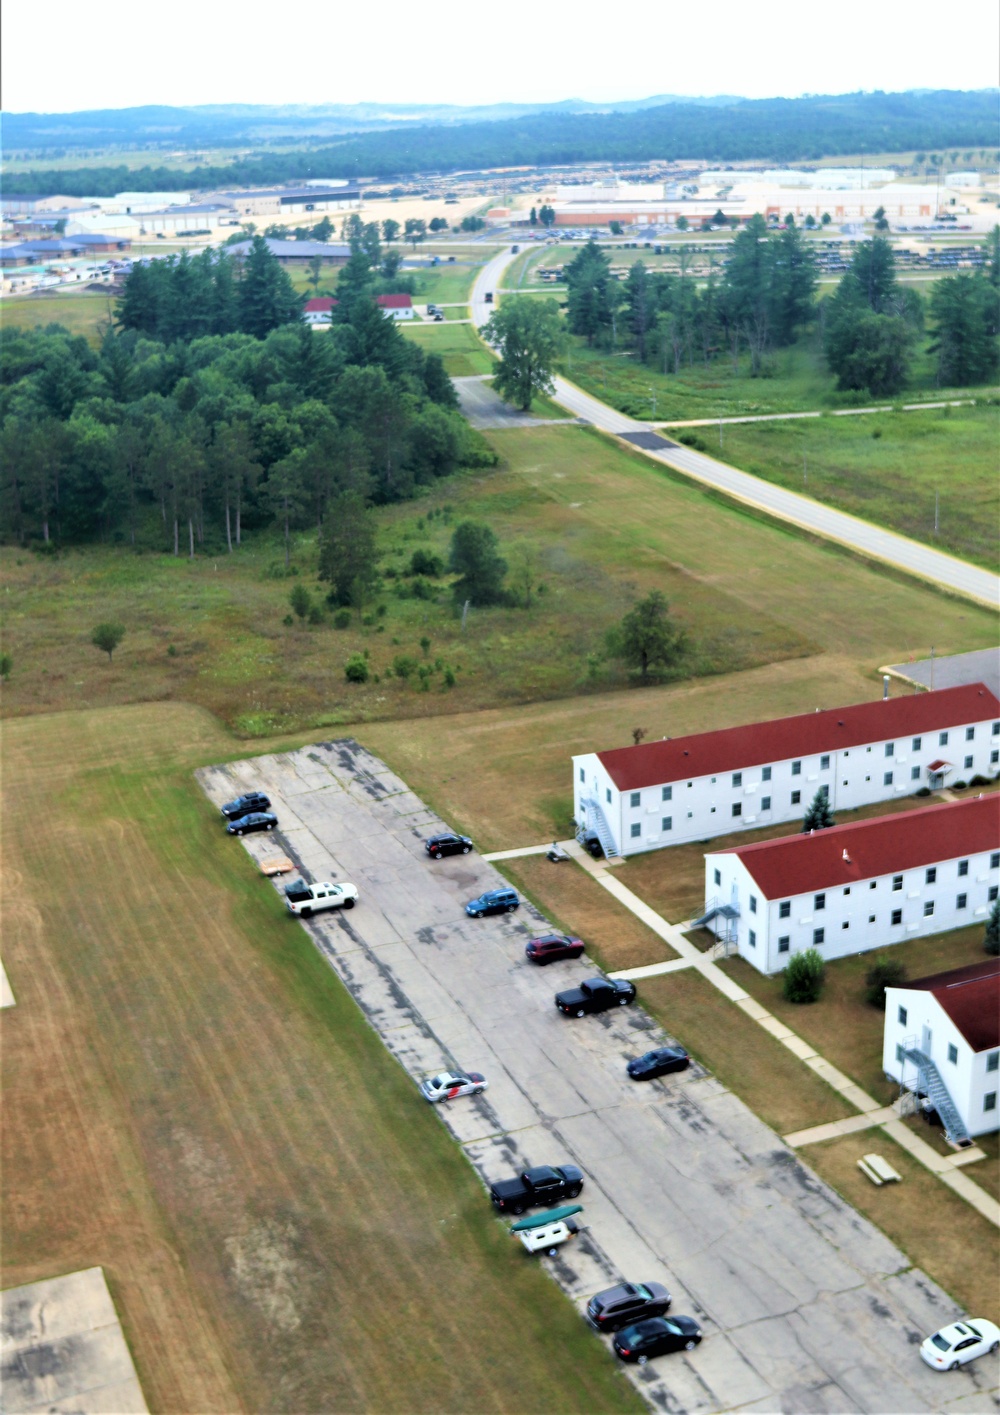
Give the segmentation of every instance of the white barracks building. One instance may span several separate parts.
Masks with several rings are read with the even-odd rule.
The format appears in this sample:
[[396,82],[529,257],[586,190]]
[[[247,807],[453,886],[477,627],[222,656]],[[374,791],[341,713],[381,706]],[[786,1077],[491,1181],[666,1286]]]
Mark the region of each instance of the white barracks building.
[[827,960],[985,921],[1000,886],[1000,797],[992,793],[705,854],[707,909],[698,923],[709,927],[763,974],[781,971],[795,952],[814,947]]
[[1000,702],[982,683],[870,702],[750,725],[573,757],[574,815],[580,838],[596,834],[608,856],[625,855],[753,828],[800,820],[818,790],[823,790],[835,812],[892,800],[925,786],[936,789],[951,782],[996,775],[1000,764]]

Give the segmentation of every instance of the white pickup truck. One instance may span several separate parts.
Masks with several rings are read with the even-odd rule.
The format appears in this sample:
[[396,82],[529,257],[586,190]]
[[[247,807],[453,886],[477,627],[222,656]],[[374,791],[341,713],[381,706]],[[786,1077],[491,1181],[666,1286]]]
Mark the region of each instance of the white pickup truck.
[[345,882],[341,883],[323,882],[309,884],[300,879],[285,887],[286,906],[292,914],[307,918],[318,911],[334,908],[352,909],[360,896],[355,884]]

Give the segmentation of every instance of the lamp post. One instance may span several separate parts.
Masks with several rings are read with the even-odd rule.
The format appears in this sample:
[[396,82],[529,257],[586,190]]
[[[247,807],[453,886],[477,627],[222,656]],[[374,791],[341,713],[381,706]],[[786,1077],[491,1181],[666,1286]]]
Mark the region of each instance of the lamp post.
[[652,387],[648,387],[652,397],[652,412],[654,421],[656,417],[656,390]]

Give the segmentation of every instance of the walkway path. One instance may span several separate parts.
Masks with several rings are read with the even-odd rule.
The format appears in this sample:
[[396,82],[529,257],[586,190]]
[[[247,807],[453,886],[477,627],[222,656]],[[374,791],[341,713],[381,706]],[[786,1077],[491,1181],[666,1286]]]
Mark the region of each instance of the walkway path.
[[[892,412],[898,410],[891,404],[870,407],[784,412],[762,415],[749,415],[669,421],[650,421],[647,426],[657,429],[711,427],[722,425],[767,422],[785,420],[816,419],[824,416],[847,417]],[[962,406],[975,406],[976,398],[948,400],[901,405],[899,411],[931,410]]]
[[[778,487],[697,451],[673,443],[656,432],[651,425],[625,416],[562,377],[555,377],[554,399],[568,410],[603,431],[626,441],[636,450],[709,487],[821,537],[843,545],[864,556],[887,563],[963,597],[995,608],[998,603],[998,581],[990,572],[784,488]],[[497,291],[504,268],[515,258],[508,247],[500,251],[482,268],[473,285],[470,306],[474,323],[479,326],[486,322],[493,306],[484,297]]]
[[[595,881],[677,952],[678,957],[665,962],[614,972],[608,976],[635,981],[692,968],[816,1073],[858,1111],[859,1115],[785,1135],[785,1142],[794,1148],[877,1127],[994,1225],[1000,1227],[1000,1203],[960,1171],[961,1167],[987,1157],[979,1148],[965,1150],[944,1157],[905,1125],[894,1107],[884,1107],[762,1005],[684,935],[690,923],[670,924],[615,876],[613,861],[594,860],[575,839],[558,843]],[[496,861],[521,855],[544,853],[548,845],[494,853],[483,858]]]

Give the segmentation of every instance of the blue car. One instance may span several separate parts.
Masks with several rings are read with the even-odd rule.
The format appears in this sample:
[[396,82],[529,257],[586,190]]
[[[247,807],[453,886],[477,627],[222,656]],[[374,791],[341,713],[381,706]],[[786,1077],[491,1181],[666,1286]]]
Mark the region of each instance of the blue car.
[[466,913],[471,917],[480,917],[490,914],[513,912],[518,906],[520,901],[516,891],[510,888],[505,888],[486,892],[477,898],[470,901],[466,906]]

